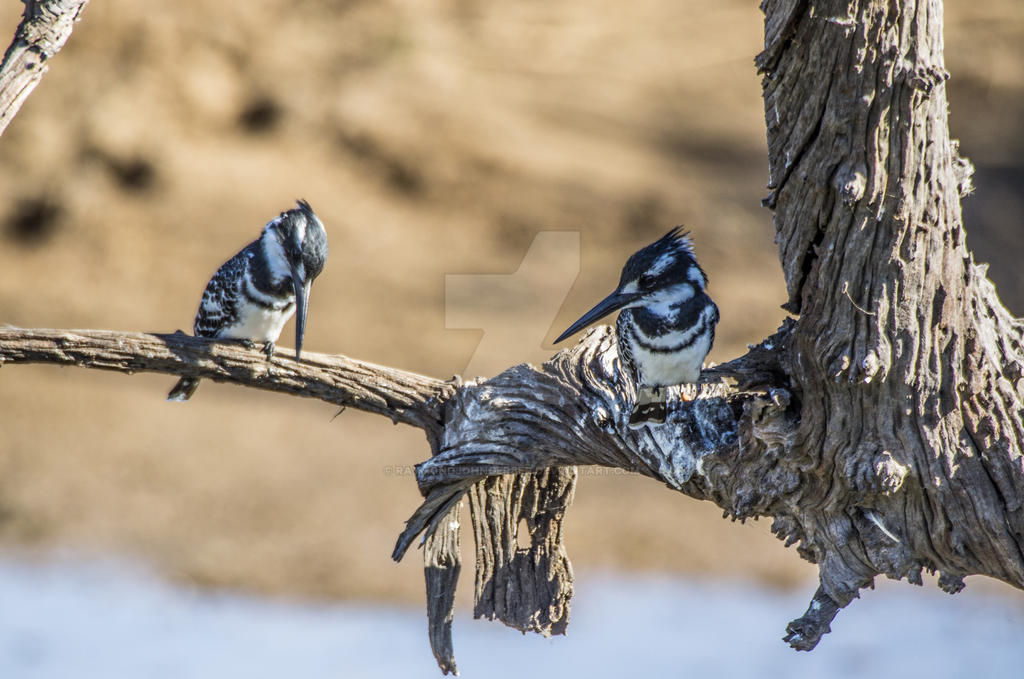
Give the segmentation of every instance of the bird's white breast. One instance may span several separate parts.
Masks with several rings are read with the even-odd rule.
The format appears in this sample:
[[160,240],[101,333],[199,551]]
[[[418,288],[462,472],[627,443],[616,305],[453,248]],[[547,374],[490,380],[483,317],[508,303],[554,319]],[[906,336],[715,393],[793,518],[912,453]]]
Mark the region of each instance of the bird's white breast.
[[[255,343],[277,342],[284,326],[295,312],[294,295],[290,295],[285,299],[276,298],[261,292],[253,283],[250,270],[247,270],[237,283],[236,297],[239,301],[235,321],[225,326],[217,333],[217,337],[233,339],[247,339]],[[252,300],[261,300],[261,305]]]
[[709,334],[699,338],[690,346],[678,351],[670,352],[651,352],[635,341],[631,341],[631,350],[634,361],[640,374],[640,382],[647,386],[668,386],[698,382],[704,360],[710,349],[711,339]]
[[269,309],[253,304],[247,304],[240,309],[237,322],[222,329],[217,336],[223,338],[248,339],[256,343],[277,342],[286,323],[294,313],[296,307],[292,305],[282,310]]
[[[697,323],[688,328],[675,330],[653,337],[646,336],[640,327],[634,325],[634,331],[629,337],[630,351],[639,374],[639,380],[642,385],[655,387],[694,383],[698,382],[704,360],[709,352],[712,344],[711,319],[717,312],[712,304],[702,311]],[[664,350],[653,352],[637,340],[642,338],[645,345]],[[690,345],[674,351],[664,351],[670,348],[688,344]]]

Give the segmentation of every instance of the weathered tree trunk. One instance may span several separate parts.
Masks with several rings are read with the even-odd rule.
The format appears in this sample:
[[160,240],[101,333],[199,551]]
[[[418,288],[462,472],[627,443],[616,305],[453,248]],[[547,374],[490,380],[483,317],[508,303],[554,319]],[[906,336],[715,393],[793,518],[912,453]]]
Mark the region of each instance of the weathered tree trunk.
[[[969,192],[971,168],[948,135],[941,1],[776,2],[766,1],[766,50],[757,60],[763,73],[770,162],[771,204],[792,312],[799,315],[785,367],[801,404],[800,422],[789,463],[799,484],[787,502],[794,507],[817,509],[813,518],[804,509],[779,526],[780,537],[800,543],[801,554],[821,565],[822,589],[842,607],[878,573],[919,582],[921,569],[941,571],[940,586],[957,592],[965,574],[982,572],[1019,586],[1024,586],[1022,436],[1021,326],[1001,305],[982,268],[974,264],[964,242],[959,198]],[[865,538],[873,529],[856,521],[852,508],[874,511],[899,541]],[[814,639],[794,639],[795,644],[812,647]]]
[[674,390],[667,424],[635,431],[625,426],[636,387],[620,369],[612,332],[603,327],[539,368],[518,365],[487,381],[445,382],[337,357],[311,355],[299,366],[283,352],[268,363],[256,352],[183,337],[121,333],[0,330],[0,362],[52,362],[118,370],[146,370],[214,379],[304,395],[375,412],[424,429],[434,455],[416,468],[423,502],[396,543],[396,559],[423,533],[431,644],[443,672],[455,671],[451,632],[455,586],[460,569],[458,507],[468,493],[476,547],[476,615],[545,634],[565,631],[573,576],[562,542],[562,521],[573,494],[578,463],[634,470],[698,499],[713,501],[733,518],[772,516],[774,533],[819,567],[820,584],[806,613],[788,627],[787,641],[801,651],[814,648],[838,611],[881,574],[920,583],[922,570],[938,571],[940,587],[956,593],[968,574],[985,574],[1024,589],[1024,469],[1020,448],[1024,407],[1022,324],[1001,307],[993,287],[965,248],[959,200],[970,188],[970,168],[948,136],[940,1],[765,0],[766,42],[757,64],[763,73],[770,162],[770,197],[793,318],[744,356],[704,373],[698,399],[684,402]]
[[[993,287],[965,248],[959,198],[969,192],[971,168],[949,138],[942,47],[941,2],[766,0],[766,49],[757,59],[764,83],[770,162],[770,197],[789,296],[788,309],[800,318],[763,347],[774,353],[775,399],[728,399],[738,414],[734,428],[740,446],[727,446],[730,425],[715,423],[712,448],[689,450],[677,436],[654,456],[662,465],[653,469],[643,447],[618,427],[614,437],[630,444],[622,459],[604,458],[617,445],[607,442],[581,456],[589,462],[637,467],[694,496],[713,500],[735,517],[773,515],[775,533],[820,568],[821,584],[806,614],[791,624],[786,638],[797,649],[813,649],[836,613],[880,574],[921,583],[921,569],[940,572],[940,587],[959,592],[966,574],[982,573],[1024,588],[1022,425],[1022,327],[1000,304]],[[579,382],[583,413],[554,408],[555,397],[535,390],[547,412],[526,415],[525,394],[499,416],[492,410],[480,427],[450,439],[448,427],[441,455],[420,466],[419,476],[428,500],[399,543],[399,557],[410,533],[431,525],[433,506],[461,490],[458,470],[480,465],[532,467],[563,463],[574,431],[545,431],[534,439],[509,441],[508,431],[537,432],[553,421],[615,421],[614,398],[590,400],[588,377]],[[480,387],[507,391],[530,380],[508,373]],[[598,432],[586,432],[586,441],[601,440]],[[599,385],[613,379],[593,373]]]

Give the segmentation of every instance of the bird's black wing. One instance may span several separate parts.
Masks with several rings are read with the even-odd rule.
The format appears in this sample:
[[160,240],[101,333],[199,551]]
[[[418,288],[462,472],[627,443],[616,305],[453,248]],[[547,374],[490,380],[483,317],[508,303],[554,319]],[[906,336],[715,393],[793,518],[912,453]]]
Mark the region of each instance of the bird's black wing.
[[202,337],[216,337],[220,330],[232,324],[238,318],[239,291],[244,279],[249,260],[255,255],[256,241],[244,248],[220,267],[208,283],[204,291],[194,323],[194,335]]
[[631,352],[630,341],[632,333],[631,321],[632,309],[625,309],[619,314],[615,324],[617,347],[621,366],[639,383],[640,381],[636,364]]

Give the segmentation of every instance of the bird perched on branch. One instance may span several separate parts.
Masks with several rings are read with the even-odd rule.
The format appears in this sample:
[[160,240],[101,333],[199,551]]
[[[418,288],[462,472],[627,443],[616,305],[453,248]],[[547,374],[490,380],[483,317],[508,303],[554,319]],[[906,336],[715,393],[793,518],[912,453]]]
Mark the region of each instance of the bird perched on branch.
[[[194,334],[199,337],[240,340],[250,346],[260,344],[270,359],[285,322],[297,311],[296,330],[296,361],[300,358],[311,284],[324,268],[328,252],[326,234],[323,224],[306,201],[298,200],[296,208],[284,212],[264,226],[260,238],[249,244],[221,266],[207,284],[194,323]],[[198,378],[183,377],[168,394],[169,401],[184,401],[191,397],[199,383]]]
[[690,237],[677,227],[658,240],[633,254],[624,266],[617,289],[577,321],[556,339],[556,344],[616,310],[622,309],[616,323],[617,346],[621,362],[634,375],[637,386],[637,398],[628,423],[635,429],[646,423],[664,423],[666,411],[661,389],[668,386],[697,382],[705,358],[712,346],[719,315],[718,308],[705,292],[707,276],[697,262]]

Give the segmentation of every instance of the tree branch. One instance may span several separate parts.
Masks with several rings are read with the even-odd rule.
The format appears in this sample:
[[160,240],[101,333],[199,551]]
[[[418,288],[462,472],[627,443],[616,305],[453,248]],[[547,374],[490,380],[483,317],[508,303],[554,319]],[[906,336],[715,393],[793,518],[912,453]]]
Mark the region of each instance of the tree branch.
[[[438,521],[474,482],[490,476],[532,472],[556,466],[599,465],[636,471],[681,490],[698,469],[698,463],[705,455],[735,446],[737,414],[747,393],[735,393],[730,397],[726,388],[716,385],[705,385],[700,399],[684,405],[679,402],[679,390],[673,390],[672,416],[664,426],[632,430],[627,424],[635,389],[630,374],[620,371],[613,333],[605,326],[590,332],[576,347],[560,352],[539,369],[524,364],[510,369],[489,380],[465,384],[452,396],[439,454],[416,466],[416,476],[426,500],[410,519],[394,550],[393,558],[400,559],[419,533],[433,530]],[[716,375],[727,374],[723,366]]]
[[343,407],[351,407],[424,429],[430,438],[438,436],[443,420],[443,404],[455,387],[453,383],[345,357],[304,352],[302,362],[296,363],[292,349],[278,349],[270,361],[261,351],[245,348],[242,344],[191,337],[182,333],[154,334],[92,330],[23,329],[7,327],[0,329],[0,366],[19,363],[47,363],[85,367],[126,373],[149,372],[201,378],[317,399]]
[[[780,331],[739,359],[706,372],[698,399],[684,402],[679,389],[672,389],[667,424],[635,431],[627,426],[635,389],[630,373],[620,372],[613,331],[604,326],[589,332],[577,346],[560,352],[540,368],[518,365],[491,379],[462,384],[449,400],[439,453],[417,467],[417,478],[426,500],[408,521],[392,556],[399,560],[420,533],[425,533],[426,556],[438,541],[451,543],[459,528],[452,512],[468,491],[477,553],[475,616],[497,619],[520,630],[559,635],[567,629],[573,573],[562,543],[563,518],[575,488],[576,472],[571,465],[590,464],[621,468],[647,475],[696,498],[714,500],[736,519],[775,511],[799,482],[776,470],[796,430],[785,380],[778,359],[785,354],[794,323],[788,321]],[[432,643],[443,671],[454,671],[449,631],[442,646],[433,643],[439,624],[430,603]],[[452,592],[432,589],[428,582],[428,603]]]
[[23,0],[26,8],[13,40],[0,63],[0,136],[49,68],[47,62],[62,49],[68,39],[88,0]]
[[454,590],[460,568],[458,507],[468,492],[476,547],[476,615],[545,634],[562,633],[567,623],[573,576],[562,543],[562,522],[575,486],[575,464],[594,464],[636,471],[695,498],[713,501],[735,520],[771,515],[773,532],[819,568],[820,584],[806,613],[788,625],[786,640],[796,649],[812,650],[839,611],[879,574],[920,584],[922,571],[938,571],[943,590],[959,592],[965,575],[984,574],[1024,589],[1024,325],[1008,313],[966,247],[959,198],[969,187],[970,166],[949,138],[942,55],[941,0],[764,0],[767,48],[760,58],[768,129],[771,206],[789,298],[787,308],[800,315],[742,357],[706,372],[697,398],[684,400],[673,390],[666,424],[632,431],[626,422],[636,387],[620,368],[612,332],[600,328],[538,368],[520,364],[489,380],[456,384],[338,357],[309,354],[301,365],[284,354],[269,362],[254,350],[187,337],[94,331],[0,331],[0,362],[46,362],[127,372],[147,371],[206,378],[311,397],[376,413],[425,429],[434,455],[416,468],[424,499],[395,544],[396,559],[423,533],[431,644],[443,672],[455,672],[451,638]]
[[[456,580],[460,569],[458,505],[468,491],[477,551],[475,616],[500,620],[516,628],[552,635],[566,631],[573,574],[562,541],[563,519],[576,485],[575,464],[599,464],[637,471],[697,497],[722,499],[734,488],[739,501],[728,500],[734,514],[749,515],[764,503],[749,493],[760,484],[736,485],[733,480],[712,486],[692,480],[709,454],[735,449],[739,417],[756,402],[760,423],[751,436],[763,431],[778,439],[766,413],[784,413],[788,400],[783,386],[764,386],[782,378],[776,359],[792,324],[743,358],[709,372],[700,399],[684,406],[674,391],[675,406],[665,427],[633,431],[626,426],[634,387],[628,374],[620,373],[612,331],[606,326],[591,332],[574,348],[560,352],[539,370],[522,364],[490,380],[458,384],[336,356],[309,353],[297,364],[288,349],[280,349],[271,362],[260,352],[235,343],[189,337],[183,334],[150,334],[87,330],[80,331],[0,329],[0,366],[18,363],[50,363],[124,372],[153,372],[202,378],[314,398],[383,415],[425,429],[435,456],[418,467],[418,482],[427,499],[411,520],[394,553],[399,559],[418,534],[426,532],[424,555],[432,647],[443,670],[455,671],[450,629]],[[768,400],[720,383],[726,378],[748,390],[759,383]],[[751,439],[748,448],[755,453],[765,447]],[[714,476],[729,476],[712,465]]]

